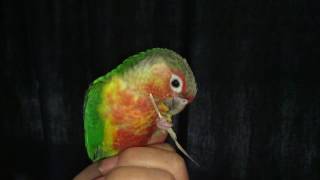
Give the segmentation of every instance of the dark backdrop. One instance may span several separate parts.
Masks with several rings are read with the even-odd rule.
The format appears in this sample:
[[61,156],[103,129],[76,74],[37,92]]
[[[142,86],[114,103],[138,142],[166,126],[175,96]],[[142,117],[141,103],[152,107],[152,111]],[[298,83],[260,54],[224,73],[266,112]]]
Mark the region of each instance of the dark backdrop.
[[199,92],[195,101],[178,118],[176,125],[180,140],[189,153],[200,163],[200,168],[187,161],[191,179],[304,179],[320,179],[320,91],[317,61],[320,57],[319,35],[320,17],[319,4],[310,0],[239,1],[227,0],[213,1],[157,0],[121,1],[47,0],[16,2],[12,0],[2,0],[1,5],[1,107],[1,164],[4,168],[0,174],[8,179],[70,179],[90,162],[85,153],[83,138],[82,104],[85,91],[91,81],[112,69],[128,56],[151,47],[165,47],[175,50],[187,58],[194,72],[199,85]]

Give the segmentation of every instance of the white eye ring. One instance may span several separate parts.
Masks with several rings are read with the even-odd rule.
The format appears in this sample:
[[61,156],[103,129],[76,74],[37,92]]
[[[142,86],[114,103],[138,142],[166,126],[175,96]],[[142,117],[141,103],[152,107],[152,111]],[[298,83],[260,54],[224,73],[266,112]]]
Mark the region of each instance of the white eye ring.
[[182,89],[183,83],[181,78],[175,74],[172,74],[170,80],[170,86],[173,91],[177,93],[181,93]]

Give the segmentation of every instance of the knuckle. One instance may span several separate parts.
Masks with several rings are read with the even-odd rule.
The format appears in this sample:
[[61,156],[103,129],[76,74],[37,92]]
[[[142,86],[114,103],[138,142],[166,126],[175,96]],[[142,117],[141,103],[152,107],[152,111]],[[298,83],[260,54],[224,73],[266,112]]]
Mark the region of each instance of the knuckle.
[[163,173],[163,178],[162,176],[163,180],[175,180],[174,176],[170,173],[166,172],[168,173]]

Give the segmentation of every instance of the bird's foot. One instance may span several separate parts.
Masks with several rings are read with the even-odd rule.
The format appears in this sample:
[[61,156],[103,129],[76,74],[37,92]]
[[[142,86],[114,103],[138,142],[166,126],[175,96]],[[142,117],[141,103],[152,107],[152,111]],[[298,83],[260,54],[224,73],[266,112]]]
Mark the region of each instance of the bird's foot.
[[157,127],[160,129],[166,130],[171,128],[173,125],[172,123],[168,122],[165,118],[161,117],[162,118],[157,118]]

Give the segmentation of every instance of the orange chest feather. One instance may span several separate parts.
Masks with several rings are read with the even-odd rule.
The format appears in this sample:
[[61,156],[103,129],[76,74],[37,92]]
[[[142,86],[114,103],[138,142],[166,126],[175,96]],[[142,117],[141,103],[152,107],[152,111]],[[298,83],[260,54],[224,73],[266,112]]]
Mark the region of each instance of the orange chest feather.
[[151,125],[155,118],[155,112],[149,99],[148,96],[140,92],[135,89],[129,88],[124,82],[119,80],[115,80],[112,85],[105,90],[104,101],[105,99],[105,108],[104,112],[105,119],[111,120],[112,125],[116,126],[119,128],[139,129],[143,129],[143,127],[147,127]]
[[106,95],[107,101],[112,102],[112,104],[109,104],[109,113],[107,113],[108,119],[109,119],[114,130],[113,137],[113,145],[112,145],[115,149],[122,150],[128,147],[137,146],[142,146],[146,144],[156,128],[155,122],[156,114],[148,97],[149,96],[141,96],[141,94],[125,89],[118,91],[114,91],[107,96]]

